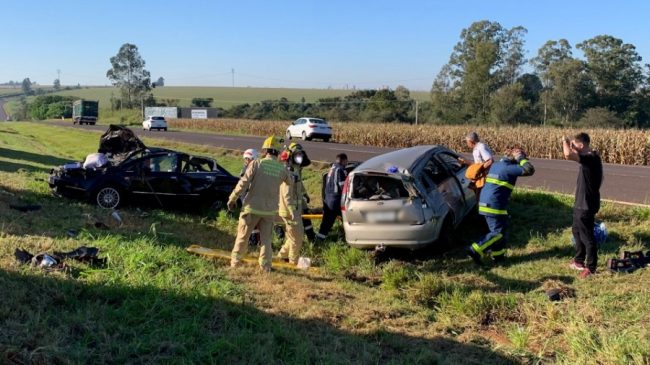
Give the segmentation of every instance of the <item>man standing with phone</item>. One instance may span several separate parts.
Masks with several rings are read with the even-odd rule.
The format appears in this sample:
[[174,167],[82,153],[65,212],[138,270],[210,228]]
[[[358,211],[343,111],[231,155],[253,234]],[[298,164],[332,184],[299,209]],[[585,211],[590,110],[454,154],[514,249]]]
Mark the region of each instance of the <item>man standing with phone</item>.
[[600,189],[603,178],[603,168],[601,159],[598,153],[590,148],[590,137],[586,132],[578,133],[572,140],[565,136],[562,140],[564,159],[577,161],[580,165],[576,188],[572,230],[576,243],[576,254],[569,267],[580,271],[580,277],[585,278],[595,273],[597,266],[597,247],[594,235],[595,216],[600,207]]

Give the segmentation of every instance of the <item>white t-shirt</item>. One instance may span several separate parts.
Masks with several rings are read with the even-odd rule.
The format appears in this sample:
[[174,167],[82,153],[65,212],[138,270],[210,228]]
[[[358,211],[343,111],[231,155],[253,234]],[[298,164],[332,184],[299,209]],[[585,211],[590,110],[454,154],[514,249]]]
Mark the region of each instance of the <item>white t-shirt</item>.
[[473,149],[473,153],[474,163],[483,163],[493,158],[492,153],[488,147],[482,142],[478,142]]

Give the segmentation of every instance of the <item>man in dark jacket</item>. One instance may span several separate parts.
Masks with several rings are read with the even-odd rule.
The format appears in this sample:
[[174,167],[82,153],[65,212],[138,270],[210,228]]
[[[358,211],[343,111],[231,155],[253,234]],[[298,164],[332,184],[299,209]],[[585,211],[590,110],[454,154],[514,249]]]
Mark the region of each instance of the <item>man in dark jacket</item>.
[[585,278],[595,273],[597,265],[597,247],[594,235],[595,214],[600,210],[600,195],[599,191],[603,178],[603,168],[601,159],[598,153],[590,148],[590,136],[586,133],[579,133],[571,140],[564,136],[562,140],[563,152],[566,159],[578,162],[580,166],[575,197],[572,232],[576,242],[576,254],[569,267],[580,271],[580,277]]
[[519,176],[532,176],[535,171],[533,166],[526,157],[525,152],[520,148],[513,148],[507,152],[505,157],[492,165],[487,176],[485,185],[480,195],[479,208],[479,214],[485,218],[489,231],[480,241],[467,247],[467,252],[477,264],[481,264],[482,258],[491,257],[496,263],[505,260],[506,246],[506,230],[508,226],[508,213],[507,209],[510,197]]
[[330,169],[325,180],[325,184],[324,189],[325,193],[323,205],[323,217],[319,231],[316,236],[316,240],[325,240],[337,217],[341,215],[341,206],[342,190],[347,174],[345,168],[348,161],[346,154],[342,153],[336,156],[335,162]]

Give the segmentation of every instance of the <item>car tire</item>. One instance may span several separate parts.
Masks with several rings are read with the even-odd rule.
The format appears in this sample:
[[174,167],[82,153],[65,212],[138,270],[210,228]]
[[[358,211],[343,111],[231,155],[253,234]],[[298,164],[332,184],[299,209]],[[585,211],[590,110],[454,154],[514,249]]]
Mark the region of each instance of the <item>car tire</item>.
[[330,140],[330,138],[325,138],[322,140],[326,143],[328,143]]
[[307,141],[308,139],[307,134],[306,136],[306,132],[303,131],[301,136],[302,140]]
[[168,130],[166,126],[165,128],[162,129],[166,132]]
[[112,185],[106,185],[99,188],[93,196],[94,198],[94,202],[100,207],[104,209],[115,209],[119,207],[122,202],[122,193],[119,188]]
[[286,138],[287,140],[291,140],[292,138],[292,136],[289,130],[287,130],[286,134]]

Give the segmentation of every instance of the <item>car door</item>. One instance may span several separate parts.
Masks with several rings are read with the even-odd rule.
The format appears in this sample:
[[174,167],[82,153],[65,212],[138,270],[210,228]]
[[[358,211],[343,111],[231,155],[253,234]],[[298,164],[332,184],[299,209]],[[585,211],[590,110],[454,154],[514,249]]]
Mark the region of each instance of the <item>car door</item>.
[[455,176],[451,174],[449,170],[437,159],[435,153],[426,163],[422,171],[422,174],[425,180],[427,179],[433,185],[454,214],[454,226],[460,223],[464,217],[465,213],[465,205],[463,193],[457,181]]
[[299,135],[299,133],[297,129],[299,128],[299,124],[301,120],[302,119],[296,119],[289,128],[291,136],[291,137],[295,137]]
[[467,167],[460,163],[459,156],[451,152],[444,151],[437,154],[437,157],[455,178],[461,191],[464,203],[464,211],[463,216],[467,215],[474,207],[478,201],[474,190],[470,187],[471,181],[466,178],[465,174]]
[[217,192],[214,188],[215,183],[221,172],[216,170],[214,161],[203,158],[184,155],[181,158],[181,172],[179,188],[183,188],[181,193],[185,196],[185,204],[195,204],[210,206],[217,197]]
[[142,158],[137,162],[135,170],[136,175],[132,184],[132,193],[138,196],[142,200],[155,205],[166,207],[177,204],[179,195],[182,191],[182,184],[178,167],[178,157],[176,153],[170,152],[147,156]]

